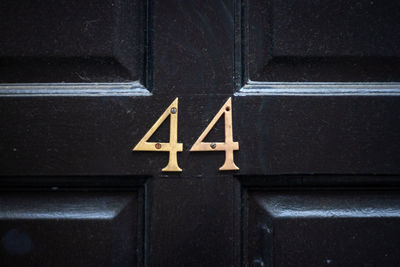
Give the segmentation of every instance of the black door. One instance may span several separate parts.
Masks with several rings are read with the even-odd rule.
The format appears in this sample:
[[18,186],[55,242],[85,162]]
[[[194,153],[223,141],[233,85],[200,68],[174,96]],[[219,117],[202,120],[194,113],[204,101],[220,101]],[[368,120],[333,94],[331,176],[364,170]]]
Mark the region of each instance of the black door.
[[5,0],[0,5],[0,113],[0,266],[397,266],[400,261],[400,179],[400,3],[396,1],[323,1],[233,0],[195,1],[191,0],[13,1]]

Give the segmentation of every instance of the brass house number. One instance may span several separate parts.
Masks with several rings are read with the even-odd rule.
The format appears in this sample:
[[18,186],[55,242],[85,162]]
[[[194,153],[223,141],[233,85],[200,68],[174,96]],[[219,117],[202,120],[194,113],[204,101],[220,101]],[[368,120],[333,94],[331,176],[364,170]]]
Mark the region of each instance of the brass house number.
[[[169,161],[166,167],[161,170],[164,172],[180,172],[183,170],[178,166],[177,153],[183,151],[183,143],[178,143],[178,98],[176,98],[158,119],[154,124],[133,149],[133,151],[146,151],[169,152]],[[218,169],[222,171],[239,170],[234,161],[233,151],[239,150],[239,143],[233,141],[232,116],[232,100],[229,98],[208,125],[191,148],[190,151],[225,151],[225,163]],[[224,116],[225,130],[225,142],[203,142],[204,139],[222,116]],[[160,126],[168,117],[170,115],[170,134],[168,143],[154,142],[147,142],[150,138]]]

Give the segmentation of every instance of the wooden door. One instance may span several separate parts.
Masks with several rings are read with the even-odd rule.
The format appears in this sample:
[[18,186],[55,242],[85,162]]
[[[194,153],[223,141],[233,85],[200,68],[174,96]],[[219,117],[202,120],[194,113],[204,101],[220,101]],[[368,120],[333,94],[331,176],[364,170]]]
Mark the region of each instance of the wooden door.
[[[397,1],[326,1],[226,0],[202,1],[186,0],[144,1],[140,0],[64,1],[5,1],[0,4],[0,33],[0,120],[0,266],[395,266],[399,263],[400,205],[399,185],[400,163],[400,48],[400,6]],[[183,151],[178,153],[178,163],[183,172],[162,172],[169,159],[169,153],[131,151],[176,98],[179,99],[177,118],[177,142],[183,144]],[[190,148],[230,97],[234,143],[239,142],[239,150],[233,152],[238,171],[219,171],[225,159],[224,151],[190,152]],[[205,142],[224,142],[225,120],[219,119],[206,138]],[[163,143],[169,141],[170,125],[167,119],[148,141]]]

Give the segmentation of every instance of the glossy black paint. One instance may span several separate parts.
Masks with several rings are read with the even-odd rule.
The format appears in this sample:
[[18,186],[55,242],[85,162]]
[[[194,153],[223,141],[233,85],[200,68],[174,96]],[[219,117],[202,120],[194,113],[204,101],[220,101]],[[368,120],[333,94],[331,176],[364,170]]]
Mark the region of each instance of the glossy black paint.
[[0,212],[1,219],[0,223],[1,237],[0,262],[2,266],[134,266],[143,264],[143,191],[137,189],[130,192],[124,191],[118,192],[116,188],[110,193],[108,188],[102,191],[74,190],[55,187],[50,190],[42,189],[31,190],[15,190],[1,193],[0,202],[2,208]]
[[5,38],[0,44],[0,83],[96,82],[118,82],[139,80],[144,82],[144,75],[146,31],[146,1],[124,1],[116,0],[94,1],[54,1],[50,0],[30,2],[26,1],[11,1],[7,0],[1,2],[0,13],[2,20],[0,31]]
[[[36,261],[45,264],[86,266],[91,265],[121,266],[125,264],[143,266],[261,266],[376,265],[395,266],[398,262],[398,192],[400,168],[400,97],[395,83],[391,95],[358,94],[305,96],[294,93],[284,96],[279,94],[267,95],[269,82],[307,81],[332,82],[367,82],[398,81],[398,38],[397,1],[391,1],[375,9],[369,2],[357,1],[358,17],[349,16],[353,3],[331,3],[321,10],[319,2],[237,1],[152,0],[146,1],[57,2],[47,1],[23,10],[10,2],[2,5],[3,20],[1,34],[11,36],[0,44],[1,82],[140,82],[150,94],[146,96],[127,96],[108,89],[101,95],[89,97],[77,93],[59,97],[54,90],[44,95],[19,96],[17,89],[6,96],[0,94],[0,197],[6,205],[0,206],[0,240],[6,240],[6,248],[2,244],[0,260],[12,266],[34,266]],[[240,168],[238,172],[218,172],[224,160],[224,152],[188,153],[189,149],[229,96],[233,98],[233,140],[240,142],[240,151],[235,152],[235,161]],[[168,153],[130,151],[175,98],[179,97],[178,141],[183,143],[184,151],[177,156],[183,173],[160,173],[168,160]],[[88,217],[72,220],[65,219],[76,207],[82,212],[93,207],[102,212],[110,211],[110,203],[122,204],[121,196],[131,199],[125,206],[129,214],[100,222]],[[13,255],[10,244],[20,237],[38,235],[35,242],[48,250],[24,250],[24,255]],[[247,94],[243,89],[250,80],[261,82],[258,95]],[[271,32],[275,33],[274,46],[279,66],[268,60]],[[283,219],[270,213],[274,208],[283,212],[298,209],[308,216],[301,217],[292,212]],[[207,140],[223,141],[223,124],[219,123]],[[166,122],[152,140],[167,141],[169,130]],[[17,216],[19,210],[42,219],[21,221]],[[92,19],[101,19],[93,25],[90,36],[80,30]],[[277,235],[269,238],[260,226],[272,224]],[[92,257],[70,258],[74,253],[86,252]],[[303,15],[311,13],[329,19],[320,24],[320,19]],[[84,80],[75,73],[85,71],[90,80]],[[334,212],[341,207],[346,209],[346,217]],[[12,33],[14,29],[28,33],[24,36]],[[50,45],[50,40],[64,40],[58,45]],[[53,217],[46,219],[42,211],[48,211]],[[18,14],[25,14],[25,20],[17,20]],[[124,251],[123,255],[115,254],[113,249]],[[32,39],[30,48],[24,38]],[[117,18],[122,24],[109,23]],[[312,215],[316,205],[320,213]],[[41,29],[40,35],[30,29]],[[270,26],[271,18],[279,19]],[[30,246],[23,242],[19,249]],[[370,37],[366,43],[363,34]],[[65,25],[58,31],[53,29]]]
[[353,265],[368,266],[392,266],[399,261],[399,203],[399,196],[397,190],[377,190],[353,189],[349,190],[345,188],[329,189],[323,188],[303,189],[295,191],[291,188],[270,191],[250,190],[246,192],[245,223],[247,227],[244,238],[245,255],[245,264],[249,266],[349,266]]
[[245,80],[273,82],[392,82],[400,80],[400,63],[399,59],[400,37],[399,31],[400,23],[398,16],[400,9],[400,4],[396,1],[369,1],[365,0],[355,1],[290,1],[268,0],[243,0],[242,16],[243,34],[243,57],[246,67]]

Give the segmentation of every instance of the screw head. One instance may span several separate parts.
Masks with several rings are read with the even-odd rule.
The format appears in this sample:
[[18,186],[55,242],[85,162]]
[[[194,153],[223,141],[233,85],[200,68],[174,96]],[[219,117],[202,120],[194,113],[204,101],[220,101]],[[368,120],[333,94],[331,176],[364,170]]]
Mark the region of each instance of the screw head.
[[216,148],[216,144],[215,143],[211,143],[210,146],[213,150],[214,149]]
[[162,144],[159,143],[155,144],[155,148],[158,149],[162,148],[161,147],[161,145]]
[[171,112],[172,114],[176,114],[177,111],[175,107],[173,107],[172,109],[171,107]]

